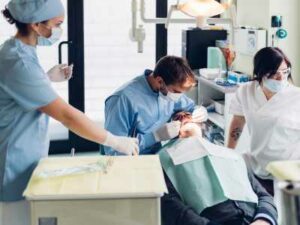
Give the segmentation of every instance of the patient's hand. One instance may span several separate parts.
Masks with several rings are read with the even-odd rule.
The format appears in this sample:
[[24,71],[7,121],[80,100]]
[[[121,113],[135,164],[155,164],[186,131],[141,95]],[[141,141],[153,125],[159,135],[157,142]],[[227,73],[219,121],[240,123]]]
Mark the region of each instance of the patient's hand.
[[264,220],[261,220],[259,219],[250,224],[251,225],[272,225],[270,223]]
[[187,124],[183,124],[180,130],[179,134],[179,138],[187,138],[193,136],[202,137],[202,133],[201,128],[198,124],[194,123],[185,123]]

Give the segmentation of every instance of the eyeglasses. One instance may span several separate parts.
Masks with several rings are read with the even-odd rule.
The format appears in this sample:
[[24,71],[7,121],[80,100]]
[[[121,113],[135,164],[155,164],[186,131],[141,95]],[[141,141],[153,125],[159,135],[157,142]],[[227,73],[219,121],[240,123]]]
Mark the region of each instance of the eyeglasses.
[[274,79],[283,78],[281,77],[286,78],[291,74],[291,68],[287,68],[285,69],[279,70],[275,73],[270,76],[270,78]]

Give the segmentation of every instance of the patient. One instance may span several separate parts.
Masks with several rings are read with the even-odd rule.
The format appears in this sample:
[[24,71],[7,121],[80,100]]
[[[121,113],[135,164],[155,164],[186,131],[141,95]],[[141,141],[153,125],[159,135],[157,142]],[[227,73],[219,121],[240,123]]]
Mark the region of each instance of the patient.
[[179,138],[185,138],[193,136],[202,136],[202,133],[200,124],[194,123],[192,117],[192,113],[188,112],[180,111],[182,112],[178,112],[172,116],[172,121],[180,121],[181,123],[181,128],[179,134]]
[[[249,185],[249,190],[251,190],[258,203],[251,203],[253,202],[227,200],[203,209],[201,213],[197,213],[197,210],[183,200],[181,196],[172,183],[170,178],[166,175],[168,171],[165,171],[165,178],[169,193],[162,197],[161,203],[162,211],[162,225],[250,225],[277,225],[277,212],[272,198],[251,173],[248,172],[248,177],[249,181],[246,179]],[[184,117],[174,118],[183,122],[182,126],[181,135],[183,137],[196,136],[201,136],[201,128],[187,119],[186,116],[180,115]],[[189,176],[189,170],[184,171],[180,170],[180,173],[185,174],[179,178],[182,181],[176,180],[177,186],[179,182],[185,183]],[[202,176],[192,176],[189,182],[203,182]],[[243,193],[245,187],[237,185],[234,189]],[[187,193],[192,195],[196,188],[188,186],[188,190],[191,189]],[[230,177],[234,180],[231,175],[224,171],[225,175]],[[201,166],[195,166],[191,168],[197,168],[201,169]],[[247,172],[245,168],[245,176],[247,176]],[[200,197],[208,193],[203,194],[199,194]],[[194,196],[188,196],[193,200]],[[208,179],[215,179],[208,176]],[[185,133],[187,129],[189,133]],[[178,166],[174,166],[174,168],[178,168]],[[178,171],[173,172],[178,174]],[[211,193],[215,193],[212,190]]]

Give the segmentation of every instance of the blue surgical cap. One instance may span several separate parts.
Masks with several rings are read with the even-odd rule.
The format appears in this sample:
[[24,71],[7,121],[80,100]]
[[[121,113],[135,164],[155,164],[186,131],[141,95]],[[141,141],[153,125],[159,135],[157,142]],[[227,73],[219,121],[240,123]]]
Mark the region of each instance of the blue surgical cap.
[[62,4],[61,0],[10,0],[7,7],[11,14],[13,18],[19,22],[26,23],[35,23],[45,21],[54,18],[58,16],[64,15],[64,8]]

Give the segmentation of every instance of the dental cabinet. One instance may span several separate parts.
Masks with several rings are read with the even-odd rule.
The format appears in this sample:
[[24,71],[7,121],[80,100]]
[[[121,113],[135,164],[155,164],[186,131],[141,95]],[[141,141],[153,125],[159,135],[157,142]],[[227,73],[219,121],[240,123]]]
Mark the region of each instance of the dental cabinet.
[[[216,106],[220,107],[219,105],[223,104],[222,109],[223,109],[222,114],[215,112],[208,112],[208,124],[214,127],[214,129],[219,131],[222,135],[222,141],[216,140],[209,140],[216,144],[223,145],[227,146],[229,135],[229,130],[231,121],[233,116],[229,113],[229,109],[231,101],[235,93],[239,86],[229,87],[224,87],[216,84],[213,80],[209,80],[205,78],[198,75],[197,77],[198,81],[197,91],[198,99],[198,104],[201,105],[207,106],[217,102]],[[249,137],[248,131],[246,126],[245,126],[236,148],[239,151],[243,153],[249,151],[250,146]]]
[[88,157],[73,157],[47,158],[40,161],[31,178],[24,195],[30,203],[31,215],[31,225],[92,225],[96,224],[107,225],[118,225],[122,224],[135,225],[161,225],[160,204],[160,199],[167,190],[164,179],[162,170],[158,156],[150,156],[130,157],[126,156],[114,157],[99,156],[93,157]]

